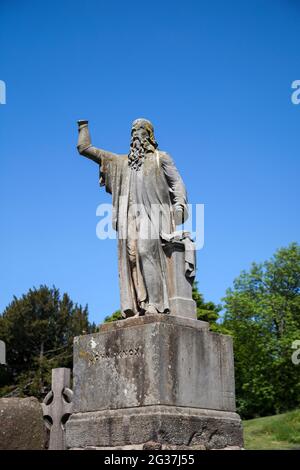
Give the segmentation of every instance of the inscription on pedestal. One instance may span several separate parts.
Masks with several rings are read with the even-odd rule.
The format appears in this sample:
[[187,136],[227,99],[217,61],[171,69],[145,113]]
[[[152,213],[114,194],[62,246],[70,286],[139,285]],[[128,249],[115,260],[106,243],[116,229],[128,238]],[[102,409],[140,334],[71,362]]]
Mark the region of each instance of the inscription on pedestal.
[[113,350],[110,348],[107,350],[100,349],[96,349],[96,347],[90,351],[83,350],[79,351],[79,357],[88,361],[88,365],[89,367],[93,365],[102,360],[109,359],[117,359],[115,360],[130,358],[143,357],[143,350],[141,346],[133,346],[133,347],[122,349],[118,351]]

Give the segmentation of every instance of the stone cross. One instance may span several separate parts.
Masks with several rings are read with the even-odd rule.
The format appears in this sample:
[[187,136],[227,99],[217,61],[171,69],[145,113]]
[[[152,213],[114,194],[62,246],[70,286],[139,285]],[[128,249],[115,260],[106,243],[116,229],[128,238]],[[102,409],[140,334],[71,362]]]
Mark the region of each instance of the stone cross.
[[73,393],[70,388],[70,369],[66,368],[56,368],[52,370],[52,389],[46,396],[42,404],[44,421],[46,426],[50,431],[50,435],[49,450],[65,450],[65,425],[67,421],[72,413],[72,403]]
[[0,364],[2,365],[6,365],[6,346],[4,341],[0,340]]

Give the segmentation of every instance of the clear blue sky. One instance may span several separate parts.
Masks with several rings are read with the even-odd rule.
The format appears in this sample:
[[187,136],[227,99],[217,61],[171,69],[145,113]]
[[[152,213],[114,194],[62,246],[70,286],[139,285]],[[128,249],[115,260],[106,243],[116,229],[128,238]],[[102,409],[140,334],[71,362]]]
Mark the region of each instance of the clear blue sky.
[[19,296],[33,286],[54,284],[80,304],[89,304],[90,319],[99,322],[119,307],[116,240],[99,241],[96,237],[96,207],[100,202],[110,202],[110,196],[98,187],[98,170],[96,165],[79,156],[76,150],[76,119],[89,119],[94,145],[117,152],[128,152],[131,120],[141,116],[153,121],[160,148],[168,151],[173,156],[187,186],[190,203],[205,203],[205,246],[198,254],[198,285],[207,300],[219,301],[236,276],[252,262],[269,258],[277,248],[299,240],[299,151],[300,107],[291,103],[291,82],[300,78],[300,2],[296,0],[208,0],[120,1],[42,1],[0,0],[0,77],[7,85],[7,105],[0,105],[0,144],[1,162],[0,185],[1,217],[0,248],[0,312],[12,299],[13,295]]

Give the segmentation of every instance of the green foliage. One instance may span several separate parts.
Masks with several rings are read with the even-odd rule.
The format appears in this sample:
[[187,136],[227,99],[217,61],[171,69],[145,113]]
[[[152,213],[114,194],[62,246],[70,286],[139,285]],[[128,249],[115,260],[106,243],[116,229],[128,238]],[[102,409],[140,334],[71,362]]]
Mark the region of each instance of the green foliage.
[[249,272],[243,271],[235,281],[232,289],[228,289],[225,298],[225,313],[223,325],[234,336],[236,390],[238,410],[244,417],[252,417],[278,413],[295,408],[300,405],[300,367],[293,364],[291,359],[293,341],[300,338],[300,246],[294,242],[289,247],[278,250],[272,259],[261,264],[253,263]]
[[300,410],[298,409],[291,412],[274,416],[260,418],[248,420],[243,422],[245,445],[246,450],[268,450],[272,449],[276,450],[283,449],[299,449],[300,443]]
[[2,395],[13,389],[17,389],[16,394],[23,396],[32,395],[40,397],[47,391],[51,382],[51,369],[57,367],[72,367],[72,348],[74,336],[95,331],[95,325],[90,325],[88,321],[88,309],[73,303],[65,292],[61,297],[59,290],[54,287],[50,289],[46,286],[42,286],[38,289],[31,289],[19,299],[15,297],[0,317],[0,338],[5,341],[7,354],[7,370],[1,376],[1,386],[3,387],[0,391]]
[[104,323],[107,323],[115,321],[122,320],[123,318],[120,310],[116,310],[111,316],[106,316],[104,320]]
[[197,315],[197,319],[208,322],[212,331],[221,331],[222,329],[221,325],[216,322],[220,318],[219,313],[221,309],[221,305],[215,305],[212,301],[205,302],[202,294],[198,290],[198,284],[195,280],[193,287],[192,296],[196,303]]

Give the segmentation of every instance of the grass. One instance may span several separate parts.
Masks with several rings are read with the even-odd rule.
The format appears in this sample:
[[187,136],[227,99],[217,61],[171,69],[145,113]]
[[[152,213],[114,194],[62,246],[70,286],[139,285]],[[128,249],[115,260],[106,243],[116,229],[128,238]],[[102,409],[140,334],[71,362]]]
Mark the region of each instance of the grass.
[[296,449],[300,450],[300,409],[289,412],[273,416],[247,420],[243,421],[245,445],[245,450],[260,450],[283,449],[288,450]]

